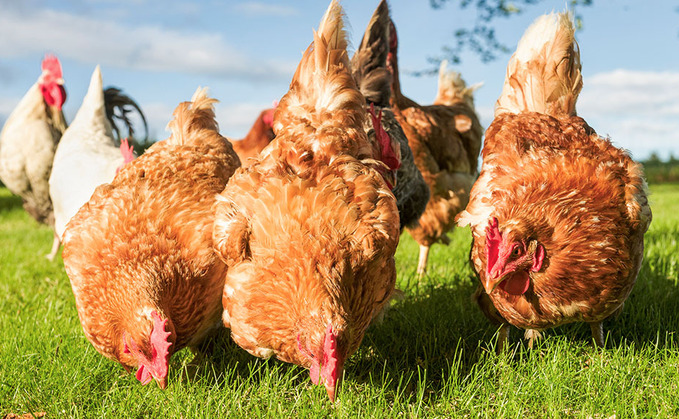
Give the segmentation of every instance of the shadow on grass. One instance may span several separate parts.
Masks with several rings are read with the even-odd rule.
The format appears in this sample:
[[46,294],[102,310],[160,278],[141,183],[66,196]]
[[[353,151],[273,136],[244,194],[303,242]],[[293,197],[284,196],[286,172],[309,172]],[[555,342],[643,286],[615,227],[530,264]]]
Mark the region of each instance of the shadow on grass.
[[4,195],[0,195],[0,212],[8,212],[13,210],[17,208],[22,208],[22,200],[19,196],[13,195],[6,195],[2,194]]
[[[494,355],[497,338],[496,328],[487,321],[470,297],[476,287],[476,279],[458,284],[448,284],[430,288],[397,304],[389,313],[384,323],[373,327],[366,336],[361,347],[347,369],[349,376],[358,381],[382,383],[391,397],[421,397],[426,403],[444,397],[442,390],[451,380],[460,383],[472,374],[477,364],[499,358]],[[630,347],[639,352],[649,346],[659,349],[676,349],[679,343],[679,289],[676,272],[676,249],[669,249],[674,255],[666,261],[661,255],[648,258],[644,261],[638,280],[620,316],[604,322],[604,330],[607,335],[607,351],[613,351],[622,347]],[[572,323],[548,330],[543,333],[545,337],[565,338],[568,343],[573,345],[573,351],[587,353],[592,352],[590,326],[584,323]],[[509,342],[511,363],[533,362],[521,329],[512,328]],[[558,345],[557,339],[543,344]],[[659,234],[675,234],[679,232],[664,232]],[[655,242],[652,234],[648,241]]]
[[[444,284],[420,286],[410,290],[404,299],[395,303],[381,323],[373,325],[367,332],[360,348],[345,364],[345,378],[352,384],[367,385],[391,402],[407,402],[417,397],[427,404],[446,397],[444,389],[452,382],[462,383],[475,373],[479,363],[488,362],[498,363],[500,358],[494,355],[497,338],[497,328],[490,324],[470,297],[476,287],[476,279],[457,277]],[[607,350],[612,351],[621,347],[633,347],[635,351],[651,345],[660,348],[677,348],[679,320],[679,288],[661,258],[654,257],[645,260],[637,283],[620,316],[605,322],[604,326],[607,333]],[[236,377],[256,386],[274,367],[281,376],[291,377],[294,386],[310,386],[308,371],[273,359],[264,361],[250,355],[231,340],[228,330],[224,329],[220,334],[211,338],[212,354],[200,363],[200,369],[209,386],[225,388],[230,380]],[[591,332],[587,323],[566,325],[545,331],[543,345],[557,346],[562,338],[577,353],[590,353]],[[530,362],[532,357],[520,330],[512,328],[510,344],[509,362],[519,364]],[[665,338],[665,332],[676,332],[668,338]],[[180,373],[178,368],[173,368],[175,375]]]

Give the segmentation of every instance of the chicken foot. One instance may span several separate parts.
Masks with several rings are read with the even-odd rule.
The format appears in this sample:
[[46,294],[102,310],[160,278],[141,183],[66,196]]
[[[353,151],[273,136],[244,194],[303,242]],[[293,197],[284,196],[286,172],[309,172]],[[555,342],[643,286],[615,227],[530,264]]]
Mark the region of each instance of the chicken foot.
[[528,340],[528,346],[530,350],[532,350],[534,346],[535,341],[542,338],[542,334],[540,331],[533,329],[526,329],[524,336],[526,340],[527,338]]

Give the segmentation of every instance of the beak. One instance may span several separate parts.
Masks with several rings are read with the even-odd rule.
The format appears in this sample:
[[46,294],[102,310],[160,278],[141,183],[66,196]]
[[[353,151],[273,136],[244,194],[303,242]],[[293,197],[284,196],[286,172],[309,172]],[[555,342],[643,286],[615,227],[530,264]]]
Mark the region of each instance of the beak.
[[330,401],[334,403],[337,389],[339,389],[343,374],[343,362],[341,362],[336,368],[330,376],[321,376],[321,379],[330,400]]
[[487,276],[484,282],[483,280],[483,286],[486,293],[486,294],[490,295],[492,293],[499,283],[500,282],[495,280],[488,277]]
[[167,377],[160,378],[154,377],[154,379],[157,383],[160,388],[164,390],[167,386]]
[[334,382],[330,383],[326,381],[324,381],[324,385],[330,401],[334,403],[335,400],[336,390],[338,388],[341,381],[341,370],[340,373],[340,377],[337,378]]
[[496,287],[501,283],[505,276],[499,270],[494,267],[486,276],[485,281],[483,281],[483,285],[486,292],[489,296],[493,292]]

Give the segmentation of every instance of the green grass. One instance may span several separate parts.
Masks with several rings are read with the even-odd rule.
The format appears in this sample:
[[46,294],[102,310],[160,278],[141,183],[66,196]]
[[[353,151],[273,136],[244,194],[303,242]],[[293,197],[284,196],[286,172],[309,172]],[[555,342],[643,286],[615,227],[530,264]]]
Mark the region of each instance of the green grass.
[[653,223],[646,237],[646,255],[639,279],[619,319],[606,323],[608,349],[594,350],[589,343],[589,326],[574,324],[550,330],[531,352],[516,329],[512,330],[510,351],[498,357],[494,353],[496,333],[469,298],[476,284],[467,260],[470,241],[468,230],[457,230],[449,247],[437,246],[432,249],[429,276],[419,284],[414,277],[418,247],[406,233],[397,252],[398,284],[406,298],[395,303],[383,322],[370,328],[359,351],[346,363],[345,380],[333,407],[321,387],[312,387],[305,370],[273,360],[264,361],[250,356],[224,337],[216,338],[214,355],[201,363],[197,377],[187,381],[181,373],[192,356],[186,350],[172,357],[169,388],[163,392],[154,384],[142,386],[119,366],[98,354],[85,338],[80,327],[70,286],[60,258],[50,263],[42,256],[49,251],[52,235],[48,228],[38,225],[21,209],[20,200],[0,188],[0,414],[46,412],[48,417],[156,417],[160,418],[241,417],[574,417],[578,418],[679,417],[679,283],[679,185],[652,186]]

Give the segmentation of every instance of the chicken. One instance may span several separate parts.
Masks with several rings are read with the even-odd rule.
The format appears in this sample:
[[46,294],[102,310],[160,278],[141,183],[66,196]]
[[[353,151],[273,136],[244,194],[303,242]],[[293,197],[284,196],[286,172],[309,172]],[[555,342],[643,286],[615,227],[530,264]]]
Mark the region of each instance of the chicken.
[[[22,198],[24,207],[29,214],[39,222],[54,226],[54,216],[52,204],[50,197],[48,181],[57,144],[66,128],[66,123],[62,110],[66,97],[61,65],[56,56],[47,55],[42,62],[42,73],[38,80],[29,90],[8,118],[0,135],[0,178],[10,191]],[[54,246],[58,248],[59,241],[55,234]]]
[[[392,75],[387,67],[387,56],[389,52],[389,11],[387,3],[383,0],[378,6],[371,19],[358,49],[351,60],[352,74],[361,92],[364,96],[370,108],[369,113],[374,114],[376,108],[381,116],[381,125],[391,138],[395,139],[399,142],[401,162],[396,174],[396,184],[392,190],[397,200],[401,228],[406,226],[415,227],[426,206],[430,196],[428,187],[414,161],[412,152],[408,144],[408,140],[390,108],[390,104]],[[375,136],[373,121],[366,121],[365,130],[371,138]]]
[[416,226],[406,229],[420,246],[420,253],[417,272],[420,277],[425,273],[430,246],[438,242],[449,244],[447,234],[455,225],[454,217],[466,206],[472,185],[478,173],[478,159],[483,132],[478,118],[473,108],[464,99],[444,105],[421,106],[403,95],[400,88],[397,54],[398,38],[394,24],[390,20],[388,65],[393,75],[391,105],[395,115],[407,137],[415,162],[430,190],[430,199]]
[[643,255],[643,237],[652,219],[641,165],[634,162],[626,152],[613,146],[609,140],[598,136],[576,112],[575,104],[582,85],[579,51],[575,41],[573,24],[568,13],[543,15],[526,31],[509,63],[503,91],[496,104],[495,119],[487,131],[483,153],[483,169],[472,190],[469,205],[458,217],[458,224],[472,226],[473,242],[470,258],[482,284],[475,295],[485,315],[502,325],[498,348],[504,347],[510,324],[525,330],[531,346],[541,330],[571,322],[585,322],[590,325],[595,345],[604,346],[602,322],[621,309],[637,278]]
[[[71,124],[65,132],[55,152],[53,167],[49,180],[49,191],[54,207],[55,229],[57,236],[61,238],[68,222],[90,198],[96,187],[113,179],[120,167],[135,158],[126,143],[121,143],[120,147],[116,146],[111,123],[107,117],[107,108],[100,69],[98,65],[93,73],[88,91],[79,110]],[[112,94],[109,89],[108,96],[110,101],[124,104],[132,101],[126,97],[119,99],[120,93]],[[111,115],[110,103],[108,108]]]
[[[395,200],[385,180],[394,181],[395,169],[373,158],[376,152],[364,129],[366,117],[365,102],[350,74],[341,6],[333,0],[323,18],[312,44],[305,52],[287,92],[276,109],[273,127],[277,137],[249,166],[238,170],[217,200],[213,239],[216,250],[229,266],[223,296],[223,323],[230,328],[234,341],[255,356],[264,357],[276,356],[280,360],[309,368],[312,382],[324,384],[330,399],[334,399],[345,361],[358,347],[370,322],[384,307],[394,291],[395,275],[394,255],[399,239],[399,218]],[[391,140],[377,124],[380,153],[393,157],[398,154],[398,142]]]
[[229,139],[243,166],[248,166],[251,162],[250,158],[258,155],[264,147],[266,147],[275,137],[272,127],[275,106],[261,112],[245,138],[238,140]]
[[162,389],[167,385],[168,362],[172,354],[185,347],[196,347],[211,329],[221,325],[221,301],[226,267],[212,249],[213,203],[240,163],[229,142],[219,134],[213,107],[215,100],[208,97],[205,90],[199,89],[190,102],[180,104],[175,111],[169,139],[156,143],[143,155],[124,167],[111,183],[98,186],[91,198],[68,223],[64,236],[64,265],[71,282],[81,323],[87,338],[101,354],[120,363],[127,369],[138,368],[136,378],[144,384],[155,379]]

